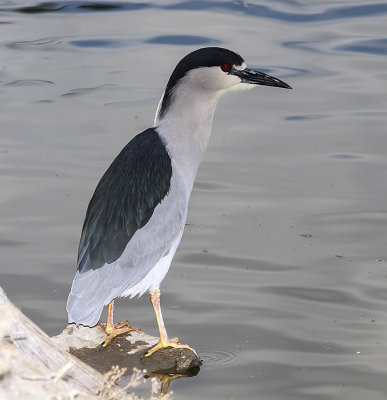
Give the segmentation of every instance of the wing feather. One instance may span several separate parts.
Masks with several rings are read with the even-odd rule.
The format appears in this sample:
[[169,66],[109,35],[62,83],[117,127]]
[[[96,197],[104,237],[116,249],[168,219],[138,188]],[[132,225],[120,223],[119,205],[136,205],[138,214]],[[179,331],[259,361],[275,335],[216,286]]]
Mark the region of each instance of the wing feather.
[[143,227],[150,219],[156,207],[169,192],[172,172],[171,160],[164,144],[155,129],[151,128],[141,133],[128,143],[112,163],[99,182],[88,207],[82,231],[78,255],[78,270],[82,272],[92,269],[99,269],[106,263],[111,263],[117,260],[122,254],[126,246],[137,230]]
[[[139,157],[127,159],[131,152],[124,149],[119,163],[121,168],[129,166],[135,169],[126,175],[127,179],[118,180],[109,168],[117,168],[117,165],[109,167],[97,188],[88,209],[80,242],[78,268],[67,303],[69,321],[93,326],[97,323],[104,306],[124,292],[140,283],[162,258],[173,255],[185,224],[189,195],[179,171],[169,158],[171,173],[168,184],[159,181],[164,175],[153,161],[144,166]],[[136,167],[141,169],[143,187],[140,194],[129,175],[135,175]],[[104,196],[102,188],[110,187],[112,191]],[[146,150],[141,149],[141,155]],[[142,292],[148,288],[144,287]]]

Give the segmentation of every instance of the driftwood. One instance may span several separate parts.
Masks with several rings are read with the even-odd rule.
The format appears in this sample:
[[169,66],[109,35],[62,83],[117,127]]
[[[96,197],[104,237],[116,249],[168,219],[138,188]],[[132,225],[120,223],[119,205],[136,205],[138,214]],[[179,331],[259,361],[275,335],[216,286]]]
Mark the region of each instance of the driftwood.
[[[161,374],[186,374],[191,375],[197,372],[200,361],[193,352],[188,349],[174,349],[170,348],[160,350],[148,358],[143,356],[147,349],[154,345],[158,339],[141,332],[131,332],[116,338],[105,348],[100,349],[100,345],[106,336],[102,328],[98,326],[91,328],[81,326],[77,328],[74,324],[67,326],[61,334],[53,338],[49,337],[10,302],[0,286],[0,319],[1,323],[0,336],[0,359],[3,355],[2,350],[7,346],[12,346],[13,355],[8,359],[20,357],[23,362],[23,367],[31,366],[24,371],[17,371],[16,375],[19,379],[13,380],[7,376],[7,368],[0,369],[0,398],[19,398],[15,393],[23,389],[22,385],[43,381],[46,387],[56,385],[52,389],[54,393],[76,393],[77,398],[93,398],[99,393],[99,398],[108,398],[101,395],[102,391],[101,384],[104,380],[102,373],[106,373],[115,365],[126,369],[126,374],[132,374],[134,369],[142,370],[150,376],[158,376],[163,381]],[[128,399],[128,393],[118,386],[109,384],[110,398],[119,399]],[[2,383],[15,390],[12,395],[2,396]],[[8,331],[9,338],[8,342],[1,337]],[[122,374],[116,368],[116,376],[113,382]],[[42,398],[42,392],[37,397],[29,396],[20,398]],[[22,368],[18,364],[17,369]],[[6,379],[11,380],[7,384]]]
[[[63,349],[54,342],[39,328],[11,303],[0,286],[0,319],[3,330],[3,336],[8,333],[9,341],[6,336],[2,338],[1,347],[1,355],[3,359],[2,384],[1,388],[3,392],[0,397],[6,399],[29,398],[34,399],[45,398],[47,393],[59,395],[64,394],[73,396],[77,395],[81,398],[93,398],[101,388],[101,383],[104,377],[98,372]],[[127,399],[127,393],[117,385],[111,388],[117,399]]]

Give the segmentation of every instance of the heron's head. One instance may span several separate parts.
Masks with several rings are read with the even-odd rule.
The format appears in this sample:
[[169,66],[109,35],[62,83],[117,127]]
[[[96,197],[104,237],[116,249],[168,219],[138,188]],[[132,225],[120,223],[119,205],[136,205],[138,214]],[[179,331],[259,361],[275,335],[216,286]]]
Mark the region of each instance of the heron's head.
[[270,86],[290,89],[291,87],[283,81],[264,73],[256,70],[247,68],[243,58],[238,54],[228,49],[217,47],[209,47],[199,49],[188,54],[177,64],[169,80],[158,111],[158,117],[162,118],[178,95],[189,96],[199,93],[210,98],[216,98],[221,94],[229,90],[247,89],[259,85]]

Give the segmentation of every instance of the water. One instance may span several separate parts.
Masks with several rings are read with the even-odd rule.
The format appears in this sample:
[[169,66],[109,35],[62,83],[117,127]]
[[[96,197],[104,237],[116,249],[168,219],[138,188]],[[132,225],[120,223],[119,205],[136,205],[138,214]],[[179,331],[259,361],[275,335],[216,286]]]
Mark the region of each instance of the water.
[[[249,64],[282,79],[294,87],[292,91],[269,88],[230,94],[221,100],[216,113],[210,145],[200,169],[191,201],[187,228],[172,267],[162,287],[162,304],[168,332],[196,348],[205,362],[196,377],[175,380],[170,385],[177,399],[360,399],[377,400],[386,398],[387,348],[387,262],[386,245],[387,223],[387,179],[386,3],[363,0],[358,2],[332,1],[307,2],[285,0],[278,2],[167,1],[150,3],[66,1],[40,4],[11,1],[0,1],[0,122],[1,130],[0,153],[0,238],[1,254],[0,281],[10,298],[49,335],[57,334],[66,324],[65,302],[74,273],[78,241],[86,207],[96,183],[115,155],[134,135],[152,124],[154,112],[171,70],[180,58],[197,47],[218,45],[237,50]],[[157,334],[156,322],[147,296],[138,300],[118,300],[117,319],[127,319],[149,333]]]

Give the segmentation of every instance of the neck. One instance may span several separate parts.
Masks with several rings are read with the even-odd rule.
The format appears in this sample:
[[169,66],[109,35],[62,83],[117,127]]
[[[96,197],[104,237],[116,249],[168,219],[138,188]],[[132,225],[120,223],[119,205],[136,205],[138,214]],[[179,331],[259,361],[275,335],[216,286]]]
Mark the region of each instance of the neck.
[[201,90],[180,90],[174,93],[174,97],[168,109],[159,121],[157,114],[155,123],[157,130],[161,137],[165,140],[167,148],[172,160],[179,171],[185,182],[187,187],[191,191],[196,174],[199,165],[202,159],[210,138],[213,116],[217,100],[219,96],[217,93],[211,93]]

